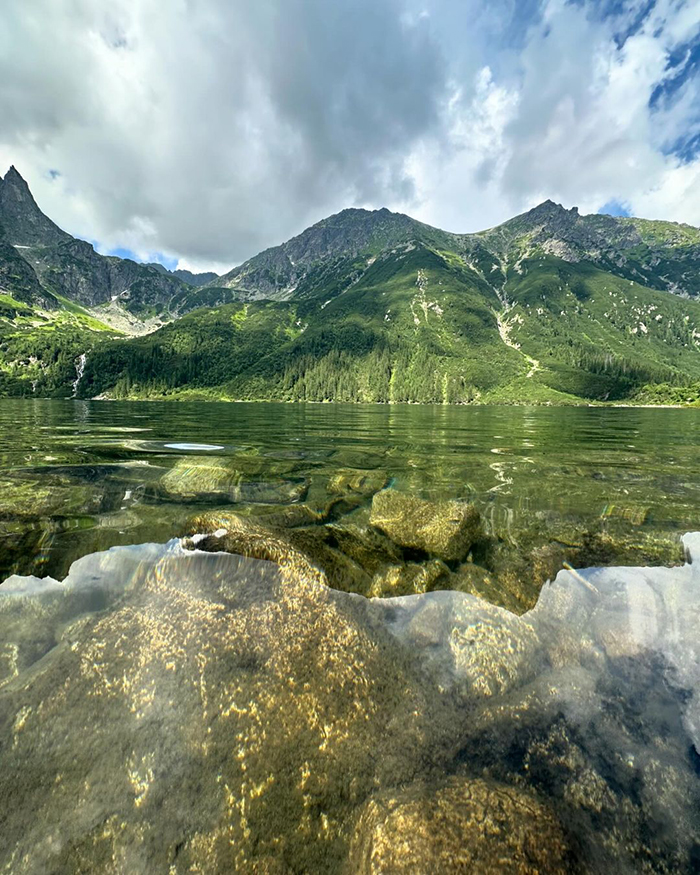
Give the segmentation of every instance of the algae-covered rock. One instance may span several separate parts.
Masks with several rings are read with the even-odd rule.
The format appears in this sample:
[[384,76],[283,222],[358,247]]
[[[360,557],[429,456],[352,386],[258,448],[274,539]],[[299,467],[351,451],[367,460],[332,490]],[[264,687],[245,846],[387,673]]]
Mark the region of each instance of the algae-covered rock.
[[586,533],[581,548],[573,557],[572,563],[578,567],[613,565],[628,565],[632,566],[661,565],[671,566],[682,564],[685,560],[685,550],[679,537],[665,532],[650,532],[636,531],[630,532],[605,529]]
[[415,780],[417,771],[426,768],[444,720],[440,696],[425,685],[418,667],[390,633],[368,615],[368,603],[339,594],[298,573],[298,569],[224,554],[166,553],[124,570],[123,558],[141,552],[124,549],[98,557],[99,574],[130,580],[130,589],[116,609],[73,625],[44,660],[41,670],[0,691],[0,793],[3,821],[0,870],[14,875],[134,872],[338,872],[347,854],[348,826],[356,811],[377,786],[395,786]]
[[[218,512],[191,517],[186,527],[187,533],[200,536],[196,542],[197,548],[205,551],[228,552],[254,559],[263,559],[293,568],[339,590],[364,594],[370,589],[370,576],[346,554],[327,543],[329,535],[324,527],[319,526],[284,529],[278,529],[230,512]],[[202,538],[207,533],[213,533]]]
[[374,494],[370,520],[372,524],[386,533],[394,542],[403,547],[424,551],[446,561],[464,559],[481,533],[481,518],[477,509],[471,504],[454,501],[431,502],[390,488]]
[[[407,563],[386,568],[379,572],[373,577],[369,595],[373,597],[390,597],[424,593],[439,587],[440,582],[448,584],[450,577],[450,570],[439,558],[422,563]],[[449,584],[444,587],[449,589]]]
[[303,500],[308,488],[308,482],[303,479],[281,478],[258,480],[247,479],[247,475],[235,466],[235,460],[229,461],[223,458],[190,456],[179,459],[176,463],[160,480],[160,488],[167,495],[177,499],[200,500],[221,500],[280,504]]
[[569,871],[570,852],[565,834],[553,810],[528,790],[478,779],[454,778],[438,786],[419,784],[397,792],[377,795],[367,803],[359,819],[346,873],[356,875],[379,875],[439,873],[446,875],[465,873],[528,875],[539,872],[551,875],[566,875]]
[[386,565],[402,563],[402,552],[394,543],[381,532],[373,527],[353,522],[341,521],[326,526],[330,540],[335,546],[360,565],[368,574],[373,575]]
[[334,473],[329,480],[327,489],[330,494],[344,494],[352,492],[367,496],[372,495],[385,487],[389,481],[388,474],[380,470],[340,469]]
[[54,517],[65,517],[80,513],[89,513],[99,510],[103,499],[99,493],[87,486],[50,484],[31,479],[5,479],[0,480],[0,519],[20,519],[24,520]]
[[465,563],[458,568],[456,572],[445,578],[441,578],[432,589],[455,590],[477,596],[494,605],[502,607],[516,614],[522,614],[534,604],[523,592],[520,580],[517,576],[504,575],[501,579],[493,572],[472,563]]

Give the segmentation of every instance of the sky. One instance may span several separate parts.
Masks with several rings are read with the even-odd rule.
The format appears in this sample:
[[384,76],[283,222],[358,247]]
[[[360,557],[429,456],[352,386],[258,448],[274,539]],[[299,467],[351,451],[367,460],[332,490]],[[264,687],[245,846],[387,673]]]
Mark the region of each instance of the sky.
[[221,272],[346,206],[389,207],[449,231],[466,232],[488,228],[548,198],[586,213],[599,211],[700,224],[700,0],[284,0],[11,0],[3,0],[0,39],[0,175],[13,163],[29,183],[40,207],[66,231],[94,242],[99,251],[125,253],[183,268]]

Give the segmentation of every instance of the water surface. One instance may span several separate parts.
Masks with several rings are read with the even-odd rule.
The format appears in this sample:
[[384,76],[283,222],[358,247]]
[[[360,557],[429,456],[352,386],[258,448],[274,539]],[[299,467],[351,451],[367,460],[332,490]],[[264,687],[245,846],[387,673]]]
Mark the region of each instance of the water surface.
[[[0,405],[0,580],[0,616],[0,871],[14,875],[223,872],[388,875],[399,872],[571,873],[697,872],[700,859],[700,534],[684,538],[693,563],[668,568],[618,567],[559,570],[566,557],[593,565],[680,565],[682,532],[698,528],[700,410],[466,408],[253,404],[176,404],[4,400]],[[468,554],[442,560],[411,546],[371,524],[370,507],[425,498],[439,515],[445,498],[473,504],[481,522]],[[174,536],[189,530],[203,533],[195,543]],[[207,537],[220,520],[229,530]]]
[[[3,399],[0,403],[0,579],[13,571],[64,576],[75,557],[118,544],[164,542],[179,532],[188,516],[206,506],[294,503],[304,499],[317,506],[326,501],[328,484],[339,472],[374,471],[394,487],[428,499],[466,499],[476,503],[500,538],[517,538],[521,528],[537,524],[542,534],[567,540],[571,532],[608,530],[633,540],[657,533],[679,534],[697,528],[700,503],[700,410],[648,409],[481,407],[108,402]],[[240,468],[245,484],[236,496],[163,488],[163,477],[178,464],[201,464],[204,456]]]

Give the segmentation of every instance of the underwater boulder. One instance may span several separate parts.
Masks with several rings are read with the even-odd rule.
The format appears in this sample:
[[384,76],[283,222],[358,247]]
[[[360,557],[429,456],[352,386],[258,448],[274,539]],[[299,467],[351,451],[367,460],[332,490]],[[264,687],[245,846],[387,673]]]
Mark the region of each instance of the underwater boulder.
[[336,589],[364,594],[370,589],[370,576],[346,554],[327,543],[329,534],[324,527],[317,526],[283,529],[265,525],[258,521],[232,513],[220,512],[215,514],[202,514],[191,518],[186,527],[187,533],[198,536],[192,540],[191,545],[205,551],[233,553],[253,559],[264,559],[295,570]]
[[[0,690],[0,793],[4,802],[0,868],[14,873],[135,872],[338,872],[347,854],[348,830],[357,809],[377,787],[409,783],[432,757],[433,740],[448,723],[439,694],[426,686],[413,656],[368,615],[368,603],[339,594],[287,566],[222,554],[187,553],[176,548],[127,569],[131,588],[113,612],[94,615],[69,631],[39,670],[25,677],[20,688]],[[100,556],[101,573],[124,577],[123,548]]]
[[253,502],[277,504],[289,503],[303,500],[308,490],[308,481],[302,478],[277,478],[269,480],[250,480],[234,463],[220,458],[191,456],[178,459],[175,465],[164,474],[160,481],[160,488],[166,495],[179,500],[184,499],[210,501]]
[[423,551],[446,561],[460,560],[466,557],[472,545],[481,535],[481,517],[475,505],[456,501],[431,502],[393,489],[384,489],[373,496],[370,523],[386,533],[396,544],[403,547]]
[[398,873],[454,875],[473,872],[482,875],[531,875],[538,872],[559,875],[568,874],[570,853],[565,833],[553,810],[528,790],[484,780],[455,777],[438,786],[419,784],[394,792],[380,794],[367,802],[359,818],[346,872],[355,875],[391,875]]
[[449,588],[450,570],[439,558],[422,563],[406,563],[385,568],[379,572],[373,577],[369,595],[373,597],[386,597],[401,596],[428,592],[435,588],[441,588],[437,584],[442,581],[446,584],[445,588]]
[[372,495],[385,487],[390,480],[385,471],[376,470],[340,469],[329,479],[327,490],[331,495],[336,494],[358,493],[365,496]]

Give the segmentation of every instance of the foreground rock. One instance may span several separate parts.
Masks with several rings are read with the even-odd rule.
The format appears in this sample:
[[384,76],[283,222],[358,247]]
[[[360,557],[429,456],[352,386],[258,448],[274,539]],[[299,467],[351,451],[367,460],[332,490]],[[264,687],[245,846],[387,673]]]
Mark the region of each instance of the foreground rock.
[[[92,873],[337,871],[346,853],[350,815],[376,787],[413,780],[417,769],[431,767],[444,709],[437,692],[424,687],[412,659],[387,630],[367,617],[364,602],[350,601],[291,567],[226,555],[166,555],[131,565],[125,549],[76,566],[75,580],[127,580],[126,590],[111,612],[76,620],[61,634],[41,670],[18,675],[0,696],[0,797],[3,801],[0,870],[14,873]],[[2,628],[3,635],[17,633],[16,610],[11,625]],[[53,632],[44,626],[36,631],[43,643]],[[27,660],[46,654],[42,644]],[[36,618],[26,615],[27,633]]]
[[[523,618],[462,592],[434,592],[402,598],[366,600],[327,588],[325,575],[281,540],[276,560],[183,550],[179,543],[121,548],[79,559],[65,582],[13,577],[0,586],[0,634],[3,668],[0,690],[0,872],[16,875],[243,873],[566,872],[630,875],[695,871],[700,840],[700,659],[700,577],[697,564],[671,569],[602,569],[560,574]],[[275,547],[267,531],[260,542],[271,558]]]
[[447,561],[464,559],[481,533],[481,519],[478,510],[472,505],[455,501],[431,502],[391,489],[387,489],[375,494],[373,498],[370,522],[389,536],[394,542],[402,547],[423,551],[443,560]]
[[543,872],[549,875],[566,875],[569,871],[570,853],[566,836],[554,813],[530,792],[510,786],[485,781],[456,778],[437,786],[420,784],[398,792],[377,796],[367,803],[360,817],[347,871],[356,875],[389,875],[395,873],[457,875],[470,872],[493,875]]

